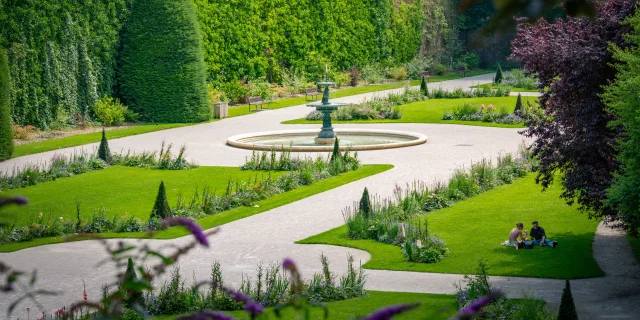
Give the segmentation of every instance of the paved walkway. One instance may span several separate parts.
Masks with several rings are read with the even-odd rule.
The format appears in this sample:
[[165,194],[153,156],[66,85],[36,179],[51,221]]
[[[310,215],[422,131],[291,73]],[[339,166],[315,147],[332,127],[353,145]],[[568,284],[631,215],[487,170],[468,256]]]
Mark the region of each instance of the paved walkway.
[[[269,211],[224,225],[218,235],[212,238],[213,246],[210,250],[196,249],[179,262],[182,273],[186,278],[208,279],[212,260],[221,261],[225,283],[238,287],[244,274],[254,275],[256,266],[259,262],[279,262],[285,257],[293,258],[307,277],[320,270],[319,256],[322,252],[329,257],[333,269],[340,273],[346,271],[346,255],[350,254],[363,263],[371,257],[366,251],[323,245],[298,245],[294,242],[344,224],[341,210],[359,198],[364,187],[383,196],[390,196],[395,182],[402,185],[416,179],[427,181],[447,179],[455,168],[486,157],[495,157],[500,153],[514,152],[522,141],[517,129],[494,128],[454,125],[418,124],[354,124],[341,127],[378,128],[412,131],[425,134],[430,138],[426,144],[409,148],[360,152],[363,163],[390,163],[396,165],[394,169]],[[128,149],[135,151],[157,149],[163,139],[177,146],[185,144],[189,158],[202,165],[239,166],[252,151],[231,148],[224,144],[228,136],[247,132],[302,128],[317,128],[317,125],[280,125],[281,121],[302,117],[309,112],[309,108],[297,106],[209,123],[133,136],[110,141],[111,150]],[[63,294],[56,297],[41,297],[47,311],[57,307],[60,301],[72,302],[82,298],[82,279],[86,282],[90,300],[99,297],[101,285],[113,279],[115,270],[107,268],[97,270],[93,267],[107,256],[96,241],[86,241],[36,247],[12,253],[0,253],[0,259],[22,270],[38,269],[39,286],[61,290]],[[631,318],[640,313],[638,302],[638,266],[632,264],[632,256],[623,235],[600,227],[594,243],[594,254],[607,275],[603,278],[573,281],[574,295],[581,316],[592,318]],[[462,275],[367,270],[368,277],[367,288],[378,290],[441,293],[454,293],[454,284],[462,280]],[[491,277],[491,281],[514,297],[522,295],[523,290],[529,291],[553,304],[559,303],[563,282],[558,280],[505,277]],[[0,164],[0,171],[25,163],[46,161],[55,153],[71,153],[97,148],[95,143],[79,148],[72,148],[17,158]],[[491,74],[429,85],[448,88],[463,87],[490,81]],[[186,243],[191,237],[169,240],[144,240],[152,247]],[[347,102],[356,102],[391,91],[366,94],[335,100]],[[0,302],[0,315],[8,306],[10,297]]]

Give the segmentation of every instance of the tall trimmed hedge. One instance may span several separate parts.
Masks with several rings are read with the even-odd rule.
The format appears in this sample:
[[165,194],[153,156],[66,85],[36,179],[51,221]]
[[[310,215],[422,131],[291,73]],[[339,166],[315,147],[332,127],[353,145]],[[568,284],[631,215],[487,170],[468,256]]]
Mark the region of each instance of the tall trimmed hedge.
[[13,152],[13,140],[11,124],[11,118],[10,114],[11,112],[9,99],[10,83],[8,61],[6,52],[4,48],[0,47],[0,161],[5,160],[10,158]]
[[196,122],[208,120],[212,114],[208,103],[206,77],[201,33],[195,9],[191,0],[146,0],[134,2],[122,41],[121,66],[119,73],[120,92],[126,104],[140,114],[142,119],[154,122]]

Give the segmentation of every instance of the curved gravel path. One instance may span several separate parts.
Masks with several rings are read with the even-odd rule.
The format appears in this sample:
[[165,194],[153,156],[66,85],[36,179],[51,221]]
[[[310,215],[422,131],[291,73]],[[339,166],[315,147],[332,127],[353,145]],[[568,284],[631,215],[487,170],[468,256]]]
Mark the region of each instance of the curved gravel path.
[[[395,182],[402,185],[415,179],[426,181],[447,179],[456,167],[487,157],[495,158],[499,153],[515,152],[522,141],[517,129],[494,128],[454,125],[418,124],[364,124],[360,125],[339,125],[346,128],[379,128],[418,132],[428,135],[427,144],[408,148],[360,152],[363,163],[392,163],[395,169],[345,185],[266,212],[223,225],[218,235],[212,238],[212,249],[195,249],[178,263],[185,278],[208,279],[212,260],[221,261],[226,284],[239,287],[243,274],[255,275],[256,265],[261,262],[279,262],[285,257],[292,257],[299,265],[303,275],[310,276],[321,269],[318,256],[323,253],[329,257],[333,269],[340,273],[346,270],[346,255],[351,254],[363,263],[371,257],[367,252],[341,247],[321,245],[295,245],[296,241],[344,224],[341,210],[360,197],[361,191],[365,186],[372,192],[388,197]],[[246,132],[318,127],[315,125],[280,125],[281,121],[302,117],[310,111],[308,107],[298,106],[274,110],[209,123],[133,136],[110,141],[111,150],[140,150],[158,149],[162,139],[177,146],[186,144],[189,158],[202,165],[240,166],[252,152],[225,146],[227,136]],[[74,302],[82,298],[82,279],[86,284],[90,299],[100,297],[100,286],[114,278],[114,270],[109,268],[95,269],[95,265],[107,256],[96,240],[34,247],[11,253],[0,253],[0,260],[22,270],[38,269],[38,286],[63,291],[58,297],[41,297],[46,312],[58,307],[58,301]],[[640,272],[623,233],[600,226],[594,241],[594,254],[607,277],[572,281],[573,292],[580,315],[586,318],[633,319],[640,313],[638,281]],[[462,275],[368,270],[367,288],[378,290],[437,293],[454,293],[454,284],[462,281]],[[507,277],[490,277],[492,282],[513,297],[521,296],[525,289],[554,305],[559,303],[564,282],[559,280]],[[83,149],[92,151],[98,144],[90,144],[82,147],[65,149],[12,159],[0,164],[0,170],[4,171],[28,162],[35,163],[45,161],[55,153],[71,154]],[[464,87],[491,81],[491,74],[428,85],[449,88]],[[181,244],[190,241],[190,236],[171,240],[143,240],[154,248],[168,244]],[[398,89],[343,98],[335,101],[352,102],[398,91]],[[5,314],[12,297],[0,300],[0,317]]]

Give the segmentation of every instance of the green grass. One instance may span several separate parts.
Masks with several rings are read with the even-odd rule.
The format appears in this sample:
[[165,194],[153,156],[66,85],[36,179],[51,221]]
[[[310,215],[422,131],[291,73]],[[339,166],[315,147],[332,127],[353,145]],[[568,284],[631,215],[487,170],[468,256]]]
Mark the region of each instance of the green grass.
[[[329,310],[329,319],[334,320],[345,320],[367,315],[385,306],[397,304],[412,303],[418,302],[422,304],[418,308],[395,317],[393,319],[407,320],[414,319],[430,319],[434,320],[443,319],[447,319],[455,314],[456,307],[455,296],[449,295],[397,292],[367,291],[368,295],[363,297],[333,302],[329,302],[326,304]],[[323,314],[323,309],[319,308],[313,308],[311,314],[311,319],[324,319]],[[295,315],[292,309],[285,309],[282,313],[281,319],[294,319]],[[271,308],[268,308],[263,319],[278,319]],[[240,319],[247,314],[242,311],[226,312],[227,313]],[[160,320],[175,319],[177,316],[158,316],[153,319]]]
[[[100,141],[101,137],[101,132],[92,132],[94,133],[81,134],[55,139],[46,140],[29,143],[15,147],[12,157],[16,157],[65,148],[83,145]],[[169,124],[146,124],[111,130],[107,131],[107,137],[110,139],[114,139],[157,131],[180,127],[189,125],[190,124],[174,123]]]
[[[192,195],[196,187],[208,186],[213,190],[223,192],[230,176],[235,180],[245,180],[266,175],[266,172],[242,171],[235,167],[200,167],[195,169],[175,171],[146,169],[115,166],[103,170],[43,183],[22,189],[11,190],[1,195],[23,195],[31,200],[29,207],[14,207],[3,211],[2,221],[21,226],[36,220],[40,212],[52,219],[60,217],[75,219],[75,201],[81,201],[81,215],[85,217],[102,206],[109,209],[108,214],[127,214],[144,220],[148,218],[154,202],[160,180],[164,180],[170,205],[174,205],[180,191],[186,198]],[[392,165],[364,165],[361,169],[343,174],[266,199],[257,203],[258,207],[240,207],[198,220],[199,224],[206,229],[211,228],[269,210],[348,183],[391,169]],[[65,237],[36,239],[32,241],[0,245],[0,252],[9,252],[40,245],[63,242]],[[168,239],[186,235],[186,230],[179,228],[172,228],[155,233],[155,238]],[[104,233],[100,236],[114,238],[135,238],[144,237],[146,233]],[[283,174],[273,172],[272,175]]]
[[[397,82],[348,88],[335,90],[331,94],[330,98],[332,99],[355,95],[379,91],[403,88],[405,85],[406,81],[400,81],[402,82]],[[305,104],[310,102],[303,97],[287,98],[273,101],[270,105],[270,109],[277,109]],[[249,114],[255,112],[250,112],[247,105],[241,105],[229,108],[229,117],[235,117]],[[431,77],[429,82],[438,82],[462,78],[462,73],[453,73],[447,75]],[[467,77],[489,73],[492,71],[482,70],[475,70],[465,73]],[[416,86],[420,84],[420,80],[413,80],[409,82],[412,86]]]
[[[434,99],[402,105],[402,118],[393,120],[385,119],[367,120],[333,121],[334,124],[359,123],[425,123],[448,124],[457,124],[479,126],[509,128],[523,128],[524,124],[502,124],[489,122],[473,121],[442,120],[443,113],[451,111],[457,106],[467,103],[478,105],[483,104],[487,105],[492,104],[497,107],[504,105],[510,108],[515,108],[517,97],[510,96],[508,97],[493,97],[473,98],[451,99]],[[310,121],[302,118],[281,122],[284,124],[320,124],[322,121]],[[534,104],[537,97],[522,97],[524,104],[528,101]]]
[[[536,89],[530,89],[515,87],[511,87],[511,91],[514,92],[538,92],[538,90]],[[474,88],[491,88],[500,87],[500,85],[496,85],[492,83],[487,83],[485,84],[481,84],[473,86],[471,87]]]
[[[488,274],[495,275],[568,279],[595,277],[604,275],[592,255],[592,242],[598,221],[590,220],[575,207],[568,206],[559,197],[562,188],[555,184],[545,192],[541,192],[541,187],[534,182],[534,175],[532,174],[509,185],[502,186],[428,215],[430,232],[447,242],[451,255],[436,264],[412,263],[406,261],[399,247],[370,240],[351,240],[346,237],[346,226],[342,226],[298,242],[305,244],[329,244],[357,248],[370,252],[373,258],[363,266],[369,269],[376,269],[444,273],[463,274],[474,274],[479,257],[485,260],[489,267]],[[537,247],[531,250],[517,250],[501,246],[516,222],[523,222],[528,230],[532,220],[538,220],[545,229],[550,239],[559,241],[559,246],[554,249],[547,247]]]

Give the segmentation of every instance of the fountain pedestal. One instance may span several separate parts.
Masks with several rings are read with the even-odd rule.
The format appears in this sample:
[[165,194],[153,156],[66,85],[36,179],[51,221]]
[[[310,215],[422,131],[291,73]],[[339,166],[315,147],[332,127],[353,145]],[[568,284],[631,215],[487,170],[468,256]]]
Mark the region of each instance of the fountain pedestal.
[[317,108],[315,109],[323,114],[323,124],[321,130],[316,138],[314,139],[315,143],[324,145],[329,144],[333,144],[336,138],[336,135],[334,131],[332,126],[331,113],[341,106],[347,105],[343,103],[335,103],[329,102],[329,86],[335,86],[335,82],[329,82],[325,80],[324,82],[318,82],[317,85],[325,87],[323,93],[323,97],[320,103],[315,103],[309,104],[306,106]]

